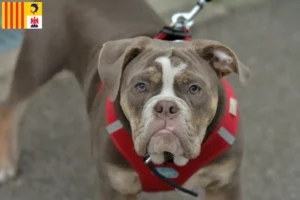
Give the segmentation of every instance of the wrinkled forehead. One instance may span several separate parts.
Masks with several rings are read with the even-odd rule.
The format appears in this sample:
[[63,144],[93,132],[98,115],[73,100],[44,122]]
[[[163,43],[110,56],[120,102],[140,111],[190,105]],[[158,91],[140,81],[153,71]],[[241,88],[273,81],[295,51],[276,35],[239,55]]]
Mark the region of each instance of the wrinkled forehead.
[[191,50],[182,48],[170,48],[170,49],[162,51],[147,50],[138,56],[130,65],[128,71],[124,75],[128,81],[137,79],[142,80],[147,77],[150,81],[155,83],[162,82],[171,81],[173,85],[174,81],[185,83],[189,82],[198,81],[207,82],[208,76],[208,64],[203,60],[197,57],[197,54]]

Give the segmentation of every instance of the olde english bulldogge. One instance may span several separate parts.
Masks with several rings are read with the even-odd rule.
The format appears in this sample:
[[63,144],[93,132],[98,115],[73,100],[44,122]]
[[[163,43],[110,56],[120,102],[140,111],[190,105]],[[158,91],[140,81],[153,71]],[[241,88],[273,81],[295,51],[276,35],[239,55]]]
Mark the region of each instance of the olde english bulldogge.
[[[231,49],[215,41],[205,40],[196,40],[188,42],[174,42],[152,39],[164,25],[163,21],[143,0],[88,0],[84,1],[74,0],[53,0],[44,2],[43,30],[25,31],[25,36],[18,59],[9,96],[1,106],[0,121],[0,182],[4,182],[15,176],[18,163],[18,122],[26,104],[35,92],[57,73],[64,68],[74,73],[86,97],[87,110],[90,114],[91,128],[91,143],[99,177],[100,200],[135,200],[138,194],[144,191],[168,191],[174,189],[166,185],[149,171],[143,159],[148,156],[155,167],[171,165],[176,173],[166,173],[185,188],[192,189],[200,187],[205,189],[205,200],[241,200],[240,168],[243,153],[242,134],[238,126],[238,111],[237,102],[231,88],[223,77],[232,72],[238,74],[240,82],[244,84],[249,76],[249,70],[239,60]],[[217,145],[225,142],[229,143],[229,148],[214,157],[207,163],[200,159],[203,154],[208,155],[216,149],[221,149]],[[211,140],[217,134],[225,140],[220,143],[220,137],[216,140]],[[103,86],[99,92],[99,83]],[[212,143],[205,146],[208,141]]]

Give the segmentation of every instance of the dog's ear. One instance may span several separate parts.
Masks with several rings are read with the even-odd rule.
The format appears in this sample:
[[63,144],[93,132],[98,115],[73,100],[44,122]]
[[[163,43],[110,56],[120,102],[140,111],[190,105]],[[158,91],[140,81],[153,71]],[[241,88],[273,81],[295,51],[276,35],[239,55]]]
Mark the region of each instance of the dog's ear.
[[195,40],[193,43],[197,53],[201,58],[205,59],[214,70],[219,77],[222,77],[232,72],[238,73],[239,77],[239,81],[245,86],[248,79],[249,79],[250,75],[250,71],[248,67],[247,67],[242,63],[241,63],[233,51],[229,48],[224,45],[212,40]]
[[112,101],[115,101],[118,96],[123,72],[126,66],[127,65],[144,50],[145,46],[150,42],[150,38],[146,37],[138,37],[131,39],[124,39],[106,42],[102,47],[100,51],[98,62],[98,72],[101,80],[105,87],[108,91],[109,96]]

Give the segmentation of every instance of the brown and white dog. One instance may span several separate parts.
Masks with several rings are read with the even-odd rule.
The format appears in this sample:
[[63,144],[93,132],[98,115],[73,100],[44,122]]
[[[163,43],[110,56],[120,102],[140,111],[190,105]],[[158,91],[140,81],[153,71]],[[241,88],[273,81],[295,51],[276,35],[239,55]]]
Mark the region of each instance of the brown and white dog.
[[[174,154],[174,164],[184,165],[201,153],[201,145],[218,124],[225,112],[225,92],[220,78],[232,72],[237,73],[241,82],[245,83],[249,76],[249,71],[229,48],[215,41],[203,40],[176,43],[152,39],[164,25],[163,21],[143,0],[88,0],[84,1],[74,0],[53,0],[44,2],[43,30],[26,31],[24,40],[17,63],[9,98],[0,106],[0,182],[4,182],[15,175],[18,163],[17,130],[19,119],[26,103],[36,90],[64,68],[73,72],[81,85],[86,97],[87,109],[90,114],[92,146],[100,181],[100,199],[107,200],[116,199],[133,200],[143,190],[138,175],[113,144],[106,128],[105,115],[106,100],[108,96],[114,103],[116,111],[121,122],[132,137],[136,153],[141,156],[150,155],[154,163],[164,163],[163,151]],[[207,200],[241,200],[240,167],[243,151],[240,131],[233,145],[225,152],[192,176],[183,186],[192,189],[200,187],[205,188]],[[97,94],[99,83],[104,83],[104,90]]]

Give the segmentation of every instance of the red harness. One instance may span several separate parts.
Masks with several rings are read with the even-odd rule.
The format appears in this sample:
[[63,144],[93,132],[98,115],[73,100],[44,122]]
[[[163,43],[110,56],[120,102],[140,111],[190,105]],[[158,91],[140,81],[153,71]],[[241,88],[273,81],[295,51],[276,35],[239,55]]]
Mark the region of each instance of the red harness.
[[[229,148],[233,144],[238,128],[239,111],[235,95],[231,87],[223,77],[222,81],[226,92],[226,110],[222,120],[215,129],[201,146],[201,154],[196,158],[191,160],[184,166],[177,166],[173,163],[166,163],[159,165],[154,165],[159,172],[179,185],[183,185],[193,174],[206,165]],[[138,174],[144,191],[147,192],[157,192],[174,190],[175,189],[157,177],[149,170],[148,166],[144,163],[144,159],[135,153],[132,137],[124,128],[117,116],[114,107],[114,103],[107,97],[106,108],[106,118],[107,130],[113,142],[117,148],[132,166]],[[166,36],[160,34],[155,38],[162,39]],[[190,40],[190,38],[185,38],[185,40]],[[99,89],[103,88],[102,84]]]

